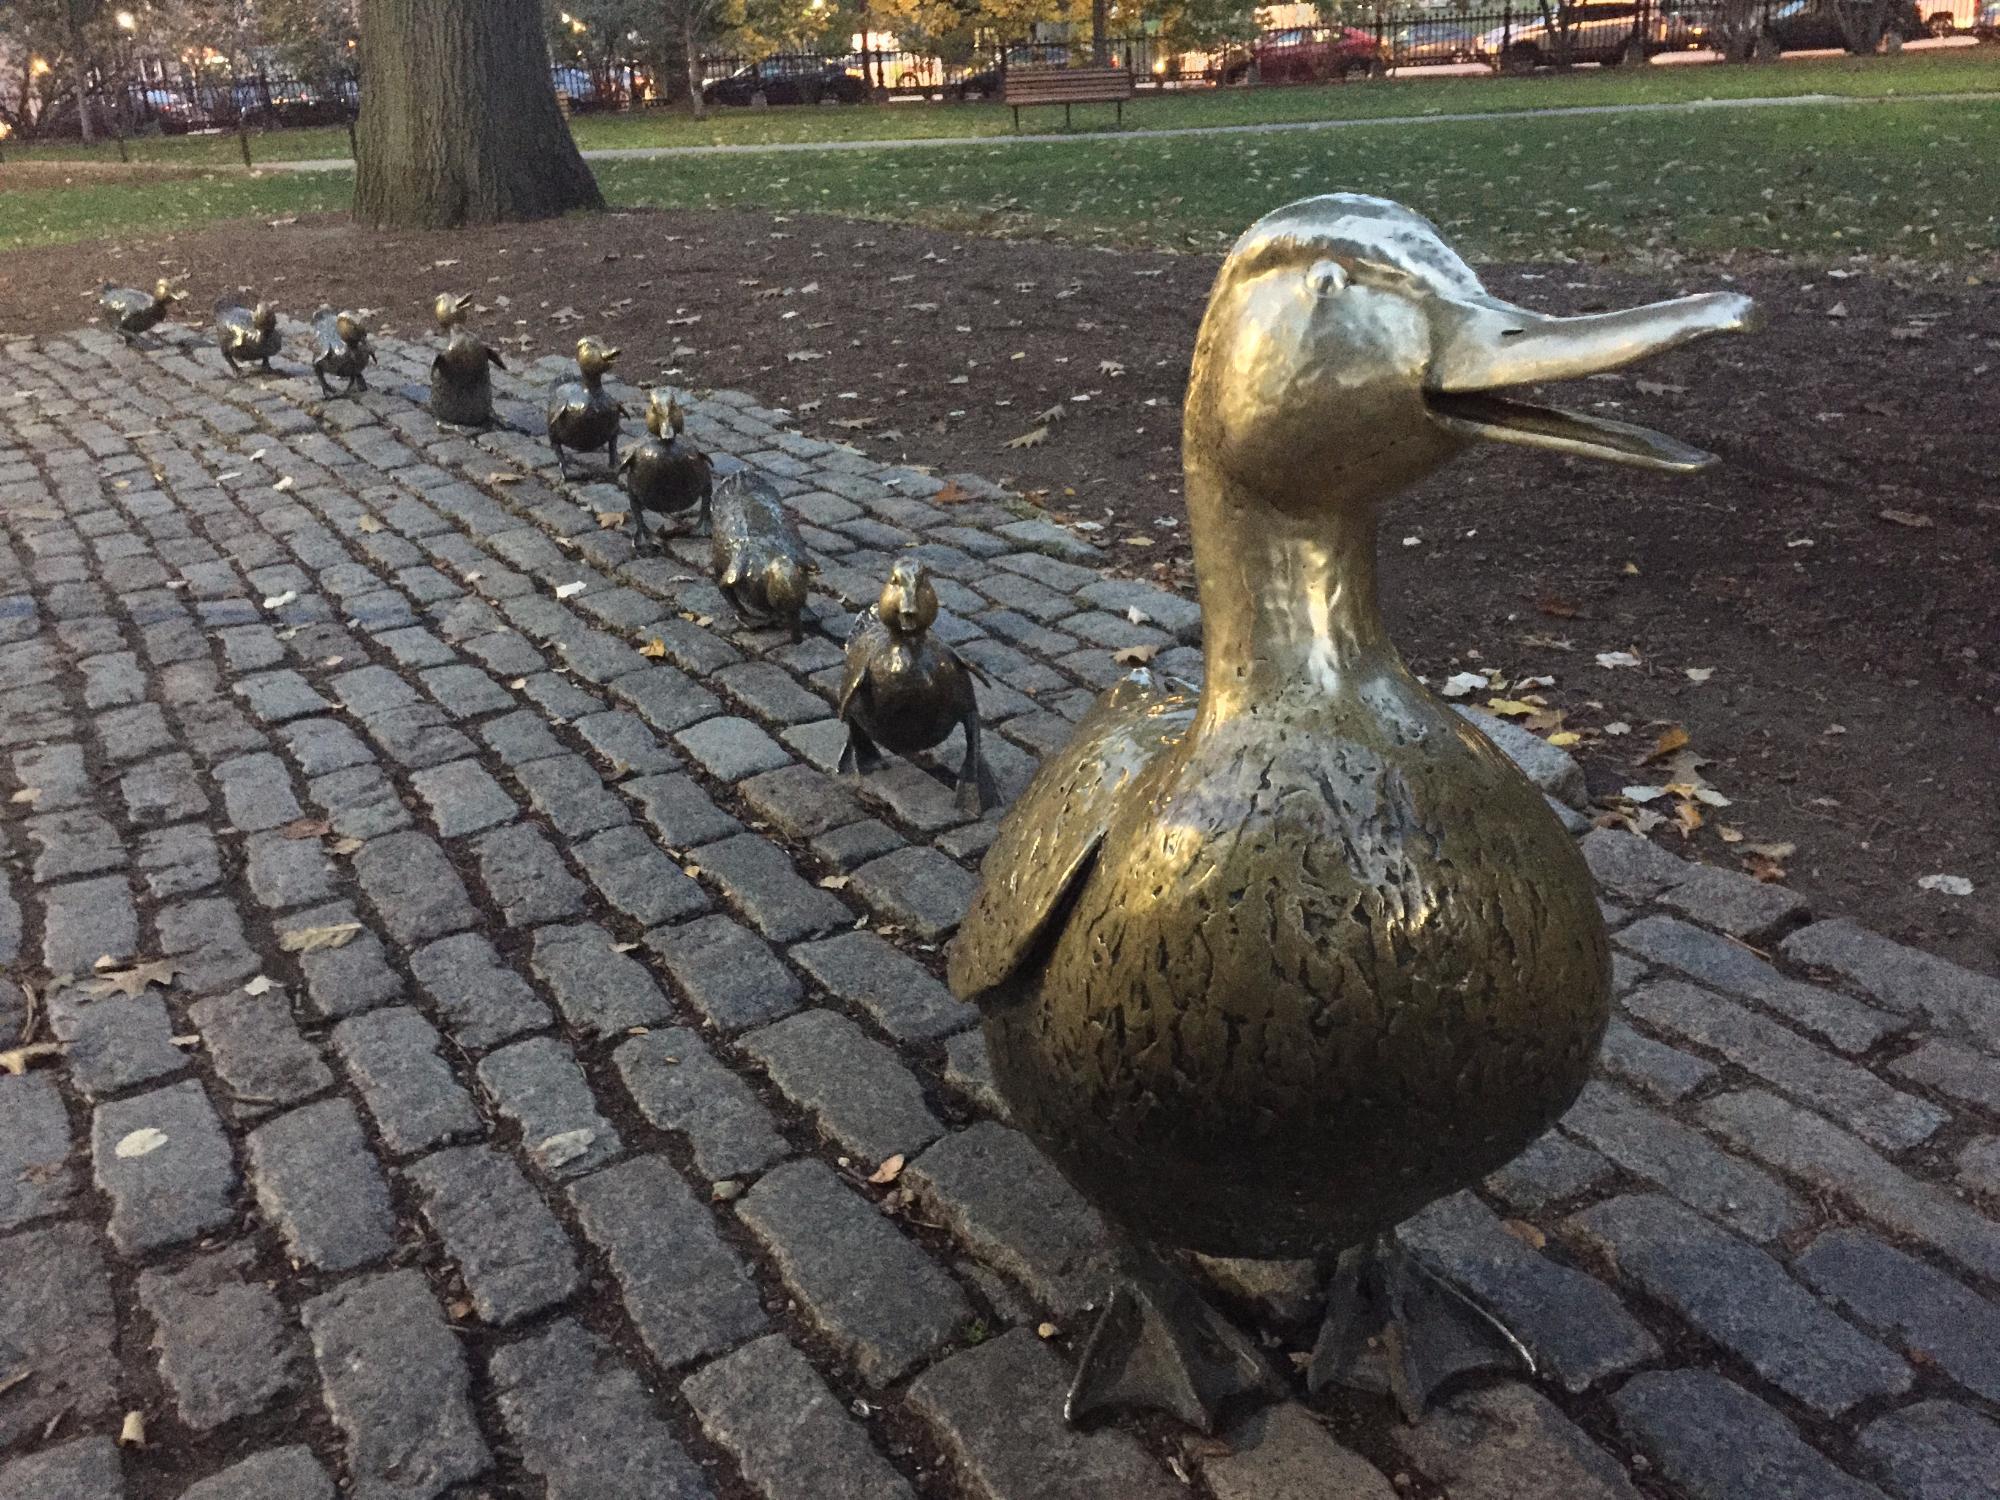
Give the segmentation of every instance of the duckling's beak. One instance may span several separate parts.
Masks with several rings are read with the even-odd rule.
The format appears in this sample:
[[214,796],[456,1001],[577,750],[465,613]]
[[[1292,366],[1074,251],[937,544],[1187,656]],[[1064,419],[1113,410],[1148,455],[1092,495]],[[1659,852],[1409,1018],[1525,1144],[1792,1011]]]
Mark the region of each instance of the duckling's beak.
[[1607,373],[1712,334],[1753,330],[1760,322],[1752,300],[1736,293],[1714,293],[1681,298],[1618,312],[1574,317],[1547,316],[1494,298],[1438,298],[1433,304],[1433,356],[1424,395],[1435,421],[1458,435],[1550,449],[1641,467],[1682,472],[1698,470],[1717,462],[1715,455],[1651,429],[1510,398],[1498,393],[1505,388]]

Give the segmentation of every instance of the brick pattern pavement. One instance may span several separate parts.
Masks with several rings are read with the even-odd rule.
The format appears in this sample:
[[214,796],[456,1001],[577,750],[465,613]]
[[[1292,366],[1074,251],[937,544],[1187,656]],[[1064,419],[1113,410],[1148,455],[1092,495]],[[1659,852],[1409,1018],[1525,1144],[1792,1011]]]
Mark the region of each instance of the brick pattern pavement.
[[[1504,1314],[1538,1354],[1546,1379],[1468,1391],[1414,1430],[1360,1401],[1336,1437],[1296,1404],[1261,1413],[1223,1448],[1146,1426],[1069,1432],[1057,1412],[1103,1248],[1097,1220],[1003,1117],[975,1029],[935,976],[993,824],[961,819],[937,770],[899,765],[860,789],[833,778],[838,638],[902,550],[931,564],[945,608],[937,628],[988,671],[993,769],[1014,792],[1139,642],[1196,675],[1198,618],[1189,602],[1101,571],[1096,550],[977,481],[884,467],[726,391],[690,404],[690,429],[725,462],[756,465],[788,496],[823,567],[807,640],[742,629],[703,573],[704,543],[646,556],[556,487],[539,441],[441,434],[408,395],[429,354],[385,339],[375,395],[317,410],[302,379],[231,381],[192,334],[142,354],[92,331],[0,351],[0,1049],[28,1016],[64,1050],[0,1084],[0,1500],[442,1496],[1099,1497],[1525,1496],[1952,1500],[2000,1493],[2000,983],[1802,910],[1795,897],[1606,830],[1582,836],[1617,934],[1619,1011],[1599,1082],[1526,1157],[1407,1226],[1413,1244]],[[99,960],[170,959],[172,985],[93,998],[78,980]],[[1581,799],[1566,757],[1531,762],[1546,788]],[[507,408],[531,422],[535,380],[507,379]],[[114,1446],[126,1412],[145,1413],[147,1447]]]

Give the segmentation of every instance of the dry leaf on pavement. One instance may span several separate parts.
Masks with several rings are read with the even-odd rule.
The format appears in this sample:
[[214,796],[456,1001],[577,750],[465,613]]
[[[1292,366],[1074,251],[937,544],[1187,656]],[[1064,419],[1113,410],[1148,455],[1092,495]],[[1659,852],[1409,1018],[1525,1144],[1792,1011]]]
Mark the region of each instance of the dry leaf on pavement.
[[148,986],[156,984],[171,989],[174,977],[184,972],[165,959],[134,965],[124,970],[102,969],[83,987],[92,995],[102,997],[117,992],[131,999],[141,995]]
[[906,1162],[905,1154],[898,1153],[885,1160],[866,1180],[872,1185],[887,1185],[895,1182],[902,1172]]
[[279,943],[283,951],[303,954],[340,948],[351,942],[362,930],[362,924],[355,921],[291,930],[280,935]]
[[64,1049],[64,1044],[50,1042],[29,1044],[0,1052],[0,1071],[17,1077],[24,1076],[26,1072],[35,1062],[60,1056]]

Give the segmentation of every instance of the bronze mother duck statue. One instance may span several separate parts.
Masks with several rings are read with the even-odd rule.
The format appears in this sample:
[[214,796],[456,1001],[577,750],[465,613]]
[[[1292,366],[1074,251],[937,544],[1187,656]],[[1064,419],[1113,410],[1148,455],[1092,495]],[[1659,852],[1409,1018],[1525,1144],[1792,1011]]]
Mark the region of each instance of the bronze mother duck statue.
[[1222,1401],[1270,1381],[1249,1339],[1204,1302],[1159,1251],[1333,1266],[1312,1382],[1381,1386],[1368,1346],[1386,1351],[1388,1384],[1413,1418],[1445,1376],[1526,1355],[1499,1323],[1412,1259],[1389,1232],[1425,1204],[1476,1183],[1539,1137],[1583,1088],[1609,1017],[1608,941],[1586,864],[1535,788],[1491,743],[1419,684],[1386,636],[1376,601],[1376,529],[1380,504],[1482,438],[1669,472],[1704,468],[1713,456],[1644,428],[1514,400],[1505,388],[1608,371],[1708,334],[1750,327],[1749,300],[1718,293],[1581,318],[1545,316],[1493,297],[1426,219],[1392,202],[1344,193],[1303,200],[1264,217],[1240,238],[1219,272],[1196,344],[1184,419],[1184,462],[1207,662],[1199,697],[1136,674],[1112,689],[1044,765],[999,832],[949,958],[952,989],[981,1007],[993,1071],[1015,1119],[1118,1230],[1120,1275],[1070,1388],[1069,1416],[1112,1405],[1151,1406],[1208,1430]]

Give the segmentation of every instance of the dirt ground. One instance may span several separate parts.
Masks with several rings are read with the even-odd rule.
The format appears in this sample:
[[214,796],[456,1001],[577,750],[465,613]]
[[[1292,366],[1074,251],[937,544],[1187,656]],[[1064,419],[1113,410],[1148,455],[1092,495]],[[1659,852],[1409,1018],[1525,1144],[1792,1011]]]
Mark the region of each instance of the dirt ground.
[[[1557,263],[1491,268],[1492,288],[1535,307],[1572,313],[1731,284],[1760,298],[1769,320],[1759,336],[1692,347],[1638,370],[1577,383],[1551,399],[1651,424],[1721,453],[1724,465],[1692,479],[1670,479],[1517,449],[1476,450],[1395,504],[1383,522],[1384,592],[1396,640],[1435,685],[1465,670],[1494,671],[1503,685],[1469,699],[1536,700],[1532,726],[1571,735],[1608,816],[1633,817],[1666,842],[1784,878],[1817,905],[1988,968],[2000,967],[2000,272],[1708,265],[1643,275]],[[802,428],[908,461],[1005,478],[1053,514],[1084,523],[1125,570],[1190,583],[1177,447],[1179,402],[1213,259],[1125,253],[805,217],[627,213],[592,221],[435,236],[366,234],[334,219],[224,226],[141,242],[62,247],[0,256],[0,338],[79,324],[98,281],[183,277],[198,310],[227,288],[255,288],[298,314],[322,300],[377,309],[377,326],[411,335],[437,290],[476,292],[487,329],[529,358],[599,331],[622,346],[628,379],[744,388],[792,411]],[[1939,873],[1972,881],[1969,898],[1918,887]],[[1641,804],[1619,799],[1623,787],[1679,785]],[[1599,654],[1623,652],[1639,664],[1600,666]]]

